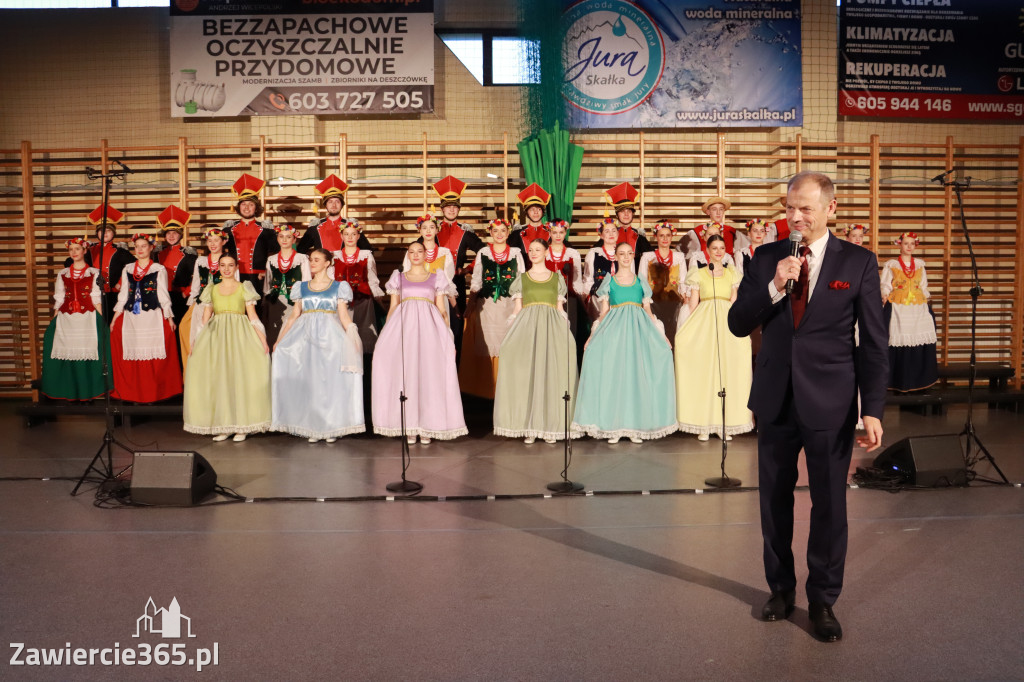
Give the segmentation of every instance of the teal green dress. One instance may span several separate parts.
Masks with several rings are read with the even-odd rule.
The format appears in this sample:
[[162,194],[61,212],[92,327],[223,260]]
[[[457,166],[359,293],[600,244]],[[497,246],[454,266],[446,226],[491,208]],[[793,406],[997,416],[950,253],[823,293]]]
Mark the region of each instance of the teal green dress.
[[647,283],[635,276],[632,286],[622,286],[610,275],[604,279],[596,295],[600,299],[608,298],[611,307],[591,335],[583,360],[573,427],[595,438],[631,438],[654,439],[663,437],[677,431],[673,353],[663,332],[642,306],[651,300],[651,291]]
[[[561,274],[552,273],[545,282],[537,282],[527,273],[520,273],[509,287],[511,299],[521,298],[523,307],[510,326],[500,346],[493,421],[494,433],[499,436],[563,440],[566,432],[564,395],[568,389],[570,396],[569,415],[571,419],[577,383],[576,346],[567,317],[558,310],[558,301],[567,296],[567,287]],[[580,437],[580,432],[574,432],[571,437]]]
[[183,412],[184,430],[193,433],[213,435],[229,433],[252,433],[268,431],[272,423],[270,357],[265,351],[257,333],[246,314],[246,305],[259,299],[250,282],[243,282],[232,294],[225,296],[219,292],[220,285],[206,286],[199,301],[213,305],[214,316],[200,332],[192,348],[192,353],[185,372]]

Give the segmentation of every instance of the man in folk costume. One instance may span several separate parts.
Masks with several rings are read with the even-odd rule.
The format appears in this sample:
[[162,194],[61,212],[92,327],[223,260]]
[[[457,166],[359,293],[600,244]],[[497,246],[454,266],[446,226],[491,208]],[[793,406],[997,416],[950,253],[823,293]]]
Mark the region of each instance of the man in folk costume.
[[[87,219],[95,228],[94,234],[98,241],[87,250],[85,260],[91,267],[95,267],[100,271],[103,283],[103,315],[108,324],[112,317],[120,287],[121,275],[125,267],[136,260],[125,245],[115,243],[116,226],[124,217],[124,213],[108,205],[106,207],[106,220],[104,224],[104,208],[102,204],[88,214]],[[70,267],[70,258],[64,265]]]
[[472,264],[477,252],[484,247],[484,243],[474,232],[470,226],[457,220],[461,207],[461,197],[468,184],[450,175],[433,184],[433,189],[437,193],[443,219],[438,226],[437,243],[451,252],[455,263],[455,275],[453,279],[456,290],[456,309],[449,322],[454,335],[457,352],[460,356],[466,307],[467,275],[472,273]]
[[[264,211],[259,199],[259,193],[265,185],[264,181],[249,174],[243,174],[232,186],[233,194],[236,198],[235,210],[240,218],[226,221],[222,229],[230,236],[224,248],[225,253],[230,253],[236,256],[239,276],[242,282],[249,281],[258,293],[263,291],[263,280],[266,276],[265,265],[270,256],[277,253],[280,249],[272,223],[268,220],[259,221]],[[257,309],[262,316],[262,306],[257,302]]]
[[184,244],[184,232],[191,217],[190,213],[174,205],[170,205],[157,216],[157,223],[163,233],[164,243],[156,249],[156,259],[167,271],[172,308],[175,324],[179,325],[188,308],[188,300],[193,272],[197,256],[195,249]]
[[539,185],[534,182],[516,196],[523,208],[523,216],[526,222],[515,225],[508,241],[508,245],[519,248],[525,255],[533,240],[540,238],[550,242],[550,233],[547,224],[543,222],[545,211],[550,199],[550,194]]
[[740,250],[749,244],[744,234],[739,234],[733,226],[726,223],[726,212],[733,206],[727,198],[716,196],[705,201],[700,209],[708,217],[708,221],[699,225],[685,235],[680,244],[682,250],[688,262],[699,253],[704,255],[702,260],[698,255],[698,260],[707,263],[707,238],[712,234],[717,233],[721,235],[725,243],[726,253],[732,261],[735,250]]
[[[345,205],[345,193],[349,188],[348,184],[332,173],[315,187],[320,196],[319,203],[327,216],[311,219],[304,234],[295,247],[296,251],[308,255],[316,248],[324,248],[333,253],[342,249],[341,233],[348,221],[340,215]],[[372,245],[364,234],[360,234],[358,248],[365,251],[372,251]]]
[[[644,236],[642,226],[634,226],[633,221],[636,214],[636,206],[639,196],[639,191],[628,182],[624,182],[605,191],[605,199],[611,206],[615,213],[618,230],[617,244],[627,242],[634,251],[634,272],[638,271],[640,261],[644,253],[651,252],[653,248],[648,239]],[[595,246],[600,246],[600,241]]]

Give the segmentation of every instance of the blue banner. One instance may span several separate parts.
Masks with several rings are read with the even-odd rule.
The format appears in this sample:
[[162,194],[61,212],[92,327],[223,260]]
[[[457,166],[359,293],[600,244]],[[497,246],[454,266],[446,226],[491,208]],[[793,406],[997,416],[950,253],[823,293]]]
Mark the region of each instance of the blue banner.
[[780,127],[802,125],[801,25],[799,0],[582,0],[575,2],[563,1],[565,34],[563,44],[563,94],[567,103],[567,124],[574,128]]

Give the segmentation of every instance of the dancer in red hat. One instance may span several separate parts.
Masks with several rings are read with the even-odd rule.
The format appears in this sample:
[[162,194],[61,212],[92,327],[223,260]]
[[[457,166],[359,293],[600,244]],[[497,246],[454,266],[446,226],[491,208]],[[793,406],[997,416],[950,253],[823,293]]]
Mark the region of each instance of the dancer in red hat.
[[451,252],[455,263],[455,273],[453,280],[456,292],[456,310],[449,320],[453,334],[458,358],[460,363],[467,302],[467,275],[471,275],[475,256],[486,246],[467,223],[457,221],[461,208],[461,197],[467,186],[464,182],[450,175],[433,184],[433,188],[437,195],[443,219],[438,225],[437,243]]
[[617,243],[628,242],[634,252],[634,260],[633,271],[637,272],[641,258],[646,253],[653,249],[644,232],[642,225],[633,224],[636,214],[636,208],[639,198],[639,191],[628,182],[624,182],[605,191],[605,199],[614,211],[618,230]]
[[[103,279],[103,313],[106,321],[112,318],[123,269],[135,260],[125,243],[115,243],[117,225],[124,217],[124,213],[108,205],[106,207],[106,222],[104,222],[104,206],[100,205],[87,215],[88,222],[95,227],[94,232],[97,241],[87,248],[85,260],[88,265],[99,270]],[[70,258],[64,262],[65,267],[70,267]]]
[[[326,215],[322,217],[313,218],[308,224],[305,232],[295,248],[299,252],[308,256],[314,248],[323,248],[332,253],[342,249],[342,239],[341,232],[349,221],[342,216],[342,209],[346,206],[345,195],[349,188],[348,184],[332,173],[315,187],[320,196],[319,202]],[[358,249],[372,253],[372,245],[364,235],[360,234]]]
[[[225,248],[226,252],[235,254],[241,282],[250,282],[257,293],[262,292],[265,275],[265,263],[270,256],[277,253],[279,249],[272,223],[268,220],[259,221],[264,211],[258,195],[266,184],[263,180],[244,173],[232,186],[233,193],[236,198],[235,210],[240,218],[224,222],[223,229],[229,236],[229,241]],[[262,315],[261,307],[257,305],[258,312]]]
[[192,214],[174,205],[170,205],[157,216],[157,224],[164,236],[164,242],[155,248],[154,255],[159,263],[167,270],[172,307],[175,323],[180,327],[181,322],[188,309],[188,298],[191,287],[191,280],[197,255],[196,250],[185,244],[184,237]]
[[518,248],[524,256],[528,253],[529,244],[535,239],[540,238],[550,242],[550,234],[548,226],[543,220],[546,208],[550,199],[550,194],[539,185],[534,182],[517,195],[522,207],[522,215],[525,222],[515,224],[508,241],[509,245]]

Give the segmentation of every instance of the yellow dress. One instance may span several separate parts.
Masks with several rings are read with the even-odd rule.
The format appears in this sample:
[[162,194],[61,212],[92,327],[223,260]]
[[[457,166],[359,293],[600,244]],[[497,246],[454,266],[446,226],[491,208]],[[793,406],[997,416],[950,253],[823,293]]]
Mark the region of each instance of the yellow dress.
[[[749,337],[736,337],[729,330],[727,320],[731,296],[740,279],[732,267],[724,268],[722,276],[713,279],[707,267],[692,269],[686,279],[686,286],[699,290],[700,301],[697,308],[682,324],[675,338],[675,357],[677,417],[680,431],[688,433],[722,435],[722,408],[719,393],[724,382],[726,393],[725,435],[733,435],[753,430],[753,415],[747,407],[752,379],[751,343]],[[719,347],[721,351],[721,366],[719,370]]]

